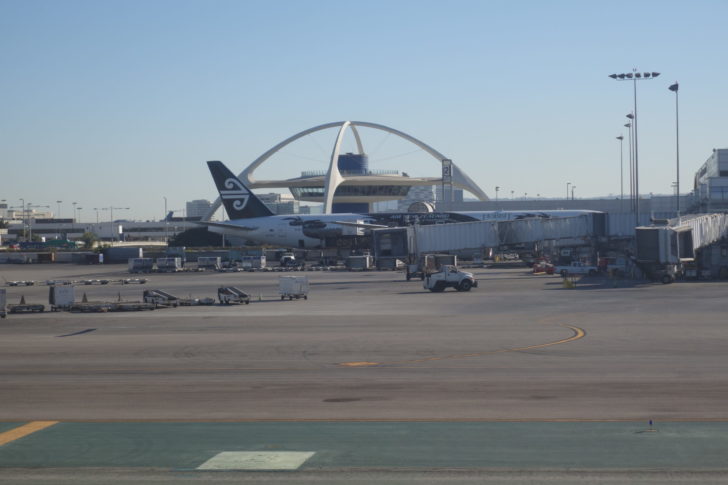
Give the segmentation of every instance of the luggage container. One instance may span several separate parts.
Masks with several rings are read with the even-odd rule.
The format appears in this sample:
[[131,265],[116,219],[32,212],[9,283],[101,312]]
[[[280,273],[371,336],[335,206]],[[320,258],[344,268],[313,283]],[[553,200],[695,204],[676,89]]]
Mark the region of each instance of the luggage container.
[[71,285],[63,285],[59,286],[49,286],[49,303],[51,311],[70,310],[74,303],[75,299],[75,288]]
[[309,290],[309,284],[307,276],[279,276],[279,293],[282,301],[287,298],[290,300],[302,298],[306,300]]
[[251,256],[247,255],[245,256],[241,256],[240,263],[240,267],[247,269],[262,269],[266,267],[266,255],[255,255]]
[[159,272],[175,272],[182,271],[182,259],[179,257],[166,257],[164,258],[157,258],[156,263],[158,273]]
[[129,273],[151,273],[154,268],[154,260],[151,258],[132,258],[128,260],[128,269]]
[[221,257],[199,257],[197,261],[198,269],[204,269],[219,270],[221,267]]

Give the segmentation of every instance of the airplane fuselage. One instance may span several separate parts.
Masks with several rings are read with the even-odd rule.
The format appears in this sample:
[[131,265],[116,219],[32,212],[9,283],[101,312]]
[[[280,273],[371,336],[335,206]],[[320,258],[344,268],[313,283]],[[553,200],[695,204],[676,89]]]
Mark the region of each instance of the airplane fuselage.
[[218,225],[212,224],[207,227],[209,231],[227,235],[241,237],[258,243],[282,247],[310,249],[320,248],[332,239],[364,235],[365,228],[380,227],[399,227],[417,224],[438,224],[481,221],[504,221],[532,217],[559,218],[589,214],[595,211],[567,210],[555,210],[553,211],[477,211],[414,213],[376,213],[364,214],[350,213],[311,215],[277,215],[230,220]]

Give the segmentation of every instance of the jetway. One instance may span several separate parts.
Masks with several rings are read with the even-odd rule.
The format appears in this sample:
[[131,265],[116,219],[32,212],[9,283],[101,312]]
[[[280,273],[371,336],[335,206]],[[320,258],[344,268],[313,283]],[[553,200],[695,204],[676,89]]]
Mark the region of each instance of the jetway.
[[372,231],[375,257],[390,257],[403,259],[409,256],[427,253],[450,252],[535,244],[548,240],[553,246],[566,245],[579,245],[588,244],[596,239],[607,235],[608,224],[605,213],[593,213],[573,217],[555,218],[527,218],[509,221],[489,221],[426,225],[416,225],[404,227],[376,229]]

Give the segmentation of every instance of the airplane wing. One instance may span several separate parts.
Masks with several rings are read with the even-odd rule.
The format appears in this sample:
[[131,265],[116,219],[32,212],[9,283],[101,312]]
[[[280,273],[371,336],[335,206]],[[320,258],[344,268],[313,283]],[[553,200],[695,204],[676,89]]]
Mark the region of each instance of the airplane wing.
[[334,221],[334,223],[345,226],[361,228],[368,229],[372,229],[387,228],[391,226],[375,224],[371,224],[355,222],[345,221]]
[[204,221],[196,222],[196,224],[207,226],[218,227],[228,229],[246,231],[250,231],[258,229],[257,227],[251,227],[228,223],[224,223]]

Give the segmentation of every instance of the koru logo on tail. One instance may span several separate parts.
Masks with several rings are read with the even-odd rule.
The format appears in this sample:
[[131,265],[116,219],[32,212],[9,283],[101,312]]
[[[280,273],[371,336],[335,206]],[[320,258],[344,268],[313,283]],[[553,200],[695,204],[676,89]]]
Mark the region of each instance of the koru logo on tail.
[[233,206],[236,210],[243,210],[248,202],[250,193],[241,183],[240,181],[234,178],[229,178],[225,180],[224,185],[227,190],[220,190],[221,199],[234,199]]

